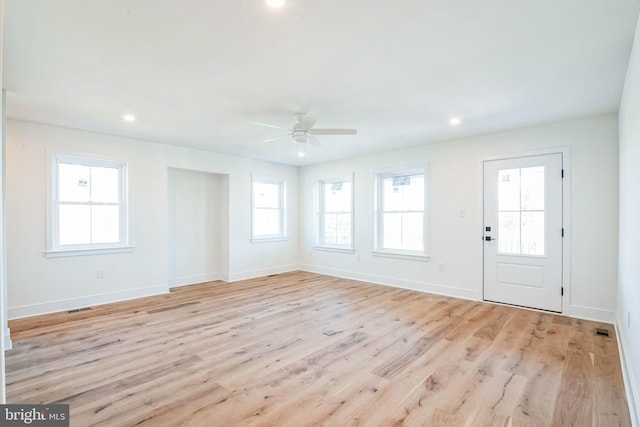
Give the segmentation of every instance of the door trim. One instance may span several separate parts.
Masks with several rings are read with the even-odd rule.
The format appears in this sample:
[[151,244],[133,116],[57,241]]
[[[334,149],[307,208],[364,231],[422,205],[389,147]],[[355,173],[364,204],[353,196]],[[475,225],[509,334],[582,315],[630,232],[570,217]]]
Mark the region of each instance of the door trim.
[[484,162],[489,161],[553,154],[560,153],[562,157],[564,176],[562,183],[562,218],[564,230],[564,237],[562,241],[562,279],[563,287],[562,310],[560,314],[565,315],[570,315],[571,299],[571,252],[570,254],[572,230],[570,221],[571,215],[571,166],[570,147],[564,146],[529,151],[513,152],[496,155],[481,157],[478,162],[478,180],[479,184],[478,209],[480,213],[477,223],[478,237],[478,246],[481,253],[482,264],[481,277],[481,290],[480,290],[482,301],[485,301],[484,292],[484,243],[482,239],[484,227]]

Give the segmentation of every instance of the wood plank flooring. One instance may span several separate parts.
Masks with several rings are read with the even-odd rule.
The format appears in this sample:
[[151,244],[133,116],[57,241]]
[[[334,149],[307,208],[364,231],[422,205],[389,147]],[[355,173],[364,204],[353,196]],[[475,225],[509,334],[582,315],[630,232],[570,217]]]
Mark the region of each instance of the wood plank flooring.
[[[70,403],[72,426],[310,426],[631,426],[615,337],[594,336],[593,328],[614,326],[533,311],[439,296],[303,272],[296,272],[233,283],[213,282],[174,289],[170,294],[96,307],[86,311],[53,314],[10,322],[14,346],[6,358],[8,402],[13,403]],[[322,334],[328,328],[338,332],[332,336]]]

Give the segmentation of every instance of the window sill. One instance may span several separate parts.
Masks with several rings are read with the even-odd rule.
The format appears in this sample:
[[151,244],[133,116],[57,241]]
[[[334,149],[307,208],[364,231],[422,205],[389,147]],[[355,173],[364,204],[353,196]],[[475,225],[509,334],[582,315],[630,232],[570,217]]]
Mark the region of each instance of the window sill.
[[125,247],[102,248],[84,249],[62,250],[55,250],[45,251],[44,254],[46,258],[68,257],[77,256],[100,255],[105,254],[128,253],[133,252],[135,248],[134,246],[123,246]]
[[316,251],[334,252],[339,253],[343,253],[352,254],[356,252],[353,248],[349,248],[333,246],[313,246],[313,250]]
[[371,255],[375,256],[393,258],[398,259],[402,259],[416,261],[420,261],[424,262],[429,261],[430,257],[425,254],[415,254],[396,252],[387,251],[383,251],[377,250],[379,251],[371,251]]
[[252,238],[250,241],[254,243],[269,242],[288,241],[289,238],[285,236],[279,236],[275,237],[262,237]]

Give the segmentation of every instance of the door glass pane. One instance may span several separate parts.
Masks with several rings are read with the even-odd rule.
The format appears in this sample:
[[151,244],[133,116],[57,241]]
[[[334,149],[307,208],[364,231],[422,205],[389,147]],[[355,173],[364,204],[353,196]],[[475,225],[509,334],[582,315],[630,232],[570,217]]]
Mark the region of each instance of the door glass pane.
[[498,241],[498,250],[500,253],[511,254],[520,254],[520,212],[499,212]]
[[498,171],[498,252],[506,254],[543,256],[545,252],[545,166],[516,169],[507,169]]
[[520,169],[509,169],[507,170],[500,170],[498,177],[498,205],[499,211],[520,211]]
[[545,189],[545,169],[543,165],[539,167],[531,167],[521,169],[521,206],[522,210],[545,210],[545,199],[544,195]]
[[522,212],[521,237],[521,254],[544,256],[545,238],[545,215],[544,211],[538,212]]
[[66,245],[91,244],[91,214],[90,207],[86,205],[61,205],[59,209],[59,237],[60,245]]

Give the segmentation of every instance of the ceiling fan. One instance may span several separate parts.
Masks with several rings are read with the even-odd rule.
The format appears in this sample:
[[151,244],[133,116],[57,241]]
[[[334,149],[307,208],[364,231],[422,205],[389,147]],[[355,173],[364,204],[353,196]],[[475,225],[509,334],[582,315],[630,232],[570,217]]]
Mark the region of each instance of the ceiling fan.
[[313,127],[318,118],[311,114],[297,113],[295,115],[297,121],[292,128],[287,128],[259,122],[250,122],[256,125],[277,129],[286,130],[286,134],[277,137],[264,140],[264,142],[270,142],[289,136],[291,137],[294,143],[304,144],[309,143],[318,146],[322,144],[315,135],[355,135],[358,131],[355,129],[329,129],[313,128]]

